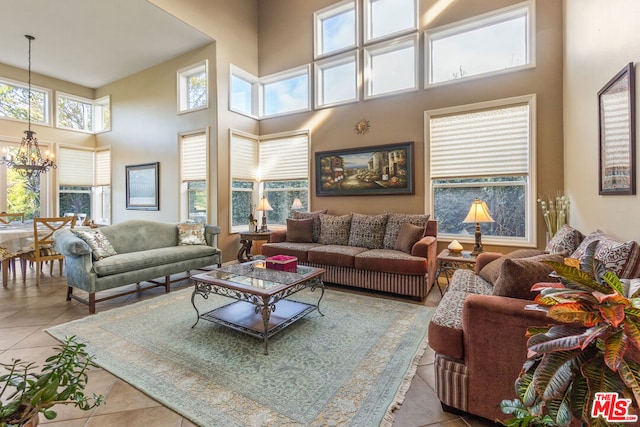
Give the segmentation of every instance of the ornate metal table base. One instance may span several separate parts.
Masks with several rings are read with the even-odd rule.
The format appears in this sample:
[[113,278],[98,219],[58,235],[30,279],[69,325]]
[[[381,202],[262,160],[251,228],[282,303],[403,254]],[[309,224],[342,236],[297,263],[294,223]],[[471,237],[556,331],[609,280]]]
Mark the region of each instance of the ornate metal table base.
[[[307,280],[284,289],[274,294],[262,296],[248,292],[231,289],[225,286],[212,283],[196,281],[192,295],[191,301],[197,315],[197,319],[192,328],[196,326],[201,318],[216,323],[223,325],[252,336],[263,339],[264,343],[264,354],[268,355],[268,339],[291,324],[315,310],[324,316],[320,309],[320,303],[324,294],[324,284],[320,277],[313,277]],[[206,300],[211,293],[235,299],[236,301],[201,314],[195,304],[195,296],[200,295]],[[317,287],[322,291],[316,305],[285,299],[291,295],[307,288],[314,292]]]

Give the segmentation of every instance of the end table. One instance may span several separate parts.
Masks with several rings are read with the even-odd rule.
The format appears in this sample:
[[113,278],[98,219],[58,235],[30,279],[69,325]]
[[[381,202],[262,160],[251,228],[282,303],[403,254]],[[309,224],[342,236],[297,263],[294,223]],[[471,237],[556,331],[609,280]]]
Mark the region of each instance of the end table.
[[[442,272],[444,274],[447,281],[447,286],[444,291],[449,287],[449,275],[459,268],[474,269],[477,261],[476,255],[463,256],[460,252],[453,252],[448,249],[443,249],[437,257],[437,262],[436,281]],[[438,285],[442,297],[444,293]]]
[[237,260],[241,263],[247,262],[252,260],[254,256],[251,253],[251,249],[254,241],[268,241],[270,237],[271,231],[261,232],[239,232],[240,238],[241,247],[237,255]]

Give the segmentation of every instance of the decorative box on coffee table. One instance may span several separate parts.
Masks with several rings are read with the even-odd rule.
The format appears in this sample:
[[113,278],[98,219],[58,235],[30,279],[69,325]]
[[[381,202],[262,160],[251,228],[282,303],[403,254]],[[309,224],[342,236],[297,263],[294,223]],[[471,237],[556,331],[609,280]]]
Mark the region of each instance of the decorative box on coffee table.
[[277,255],[266,258],[266,268],[274,270],[292,272],[296,272],[297,268],[297,257],[293,256],[285,255]]

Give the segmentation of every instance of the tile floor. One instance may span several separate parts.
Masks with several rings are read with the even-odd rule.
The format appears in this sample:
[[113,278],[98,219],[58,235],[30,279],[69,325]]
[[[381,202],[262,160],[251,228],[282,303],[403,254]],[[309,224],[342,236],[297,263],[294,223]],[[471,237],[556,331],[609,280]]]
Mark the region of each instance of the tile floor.
[[[27,281],[24,285],[18,272],[18,279],[9,279],[7,288],[0,288],[0,362],[10,362],[12,358],[20,358],[41,364],[58,342],[44,331],[49,327],[88,315],[88,308],[75,301],[66,301],[66,281],[59,277],[56,265],[53,278],[48,273],[44,274],[40,286],[36,287],[33,272],[28,273]],[[145,425],[157,427],[166,427],[194,426],[190,421],[163,406],[118,378],[101,369],[90,370],[87,392],[106,395],[107,404],[86,412],[71,407],[57,406],[58,417],[50,422],[42,417],[40,423],[49,427],[95,426],[99,427]],[[433,352],[429,349],[422,359],[416,375],[401,407],[395,417],[394,427],[444,426],[451,427],[461,426],[494,426],[493,422],[473,417],[461,417],[443,411],[434,392],[433,365]],[[130,304],[140,300],[153,297],[164,292],[161,287],[150,291],[118,298],[98,304],[98,312],[115,307]],[[435,307],[440,299],[440,293],[434,288],[423,304]],[[188,281],[173,284],[172,290],[189,286]]]

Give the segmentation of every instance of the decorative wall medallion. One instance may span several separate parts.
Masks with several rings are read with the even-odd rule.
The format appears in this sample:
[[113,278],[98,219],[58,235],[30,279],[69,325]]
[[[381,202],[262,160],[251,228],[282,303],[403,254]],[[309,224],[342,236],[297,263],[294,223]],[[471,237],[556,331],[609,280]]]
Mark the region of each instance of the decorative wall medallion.
[[367,133],[370,129],[370,123],[368,120],[364,119],[359,119],[361,120],[357,121],[354,128],[357,134],[363,135]]

